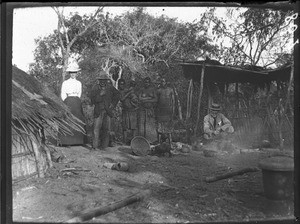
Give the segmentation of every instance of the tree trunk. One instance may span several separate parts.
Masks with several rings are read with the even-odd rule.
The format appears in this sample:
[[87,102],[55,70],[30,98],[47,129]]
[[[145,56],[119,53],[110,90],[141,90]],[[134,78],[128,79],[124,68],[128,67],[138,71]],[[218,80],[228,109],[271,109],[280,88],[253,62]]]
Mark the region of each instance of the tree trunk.
[[65,81],[67,72],[66,71],[68,67],[69,61],[70,50],[69,47],[67,47],[64,54],[63,58],[64,62],[62,74],[62,82]]
[[202,69],[201,73],[200,84],[200,88],[198,100],[197,109],[197,117],[196,124],[195,128],[194,135],[196,135],[198,129],[200,117],[200,115],[201,101],[203,89],[203,85],[205,70],[205,65],[204,63]]

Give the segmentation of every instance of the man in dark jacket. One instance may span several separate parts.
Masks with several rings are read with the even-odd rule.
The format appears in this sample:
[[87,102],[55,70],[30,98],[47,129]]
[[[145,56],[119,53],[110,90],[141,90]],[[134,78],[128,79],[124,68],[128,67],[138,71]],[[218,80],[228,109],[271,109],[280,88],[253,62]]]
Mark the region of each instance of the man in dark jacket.
[[[119,91],[112,86],[108,84],[109,78],[104,71],[101,71],[99,76],[97,79],[97,85],[95,85],[91,92],[91,102],[94,106],[94,117],[93,140],[93,149],[104,149],[108,147],[109,141],[109,132],[110,120],[109,118],[113,117],[113,112],[120,98]],[[100,148],[99,148],[99,138],[100,130],[102,130],[101,135],[102,136]]]

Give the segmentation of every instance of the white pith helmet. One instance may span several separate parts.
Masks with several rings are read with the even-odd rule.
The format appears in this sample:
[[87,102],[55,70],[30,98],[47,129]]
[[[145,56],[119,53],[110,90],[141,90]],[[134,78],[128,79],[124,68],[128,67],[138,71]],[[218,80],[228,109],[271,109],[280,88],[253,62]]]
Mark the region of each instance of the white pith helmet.
[[69,72],[77,72],[81,70],[79,67],[80,66],[76,63],[72,63],[70,64],[69,64],[66,71]]

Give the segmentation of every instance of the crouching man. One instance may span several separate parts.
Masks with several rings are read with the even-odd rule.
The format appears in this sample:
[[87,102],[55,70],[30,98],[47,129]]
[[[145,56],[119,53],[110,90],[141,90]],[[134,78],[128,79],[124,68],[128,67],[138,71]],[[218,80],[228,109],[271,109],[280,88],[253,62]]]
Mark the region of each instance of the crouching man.
[[209,142],[215,139],[220,139],[227,138],[225,137],[229,135],[227,134],[231,134],[235,131],[231,123],[228,118],[227,118],[221,113],[220,112],[221,108],[219,104],[212,103],[212,104],[209,109],[210,109],[210,113],[204,117],[204,136],[205,142]]

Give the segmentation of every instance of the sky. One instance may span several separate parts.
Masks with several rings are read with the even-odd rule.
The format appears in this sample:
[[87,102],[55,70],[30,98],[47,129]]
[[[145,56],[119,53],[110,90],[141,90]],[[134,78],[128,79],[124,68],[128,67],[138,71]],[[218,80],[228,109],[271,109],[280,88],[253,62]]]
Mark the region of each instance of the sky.
[[[57,28],[57,16],[54,10],[50,7],[30,7],[26,8],[15,8],[13,14],[13,42],[12,63],[26,72],[28,72],[29,64],[34,62],[33,52],[36,46],[34,42],[35,38],[46,36],[53,32],[53,30]],[[163,14],[171,18],[176,18],[180,21],[185,22],[192,22],[195,20],[200,19],[201,15],[208,7],[147,7],[145,11],[155,16],[159,16]],[[72,12],[77,12],[81,15],[94,13],[96,11],[96,7],[84,7],[65,7],[64,15],[68,15]],[[114,16],[119,15],[134,8],[130,7],[116,7],[105,7],[103,12],[108,12]]]

